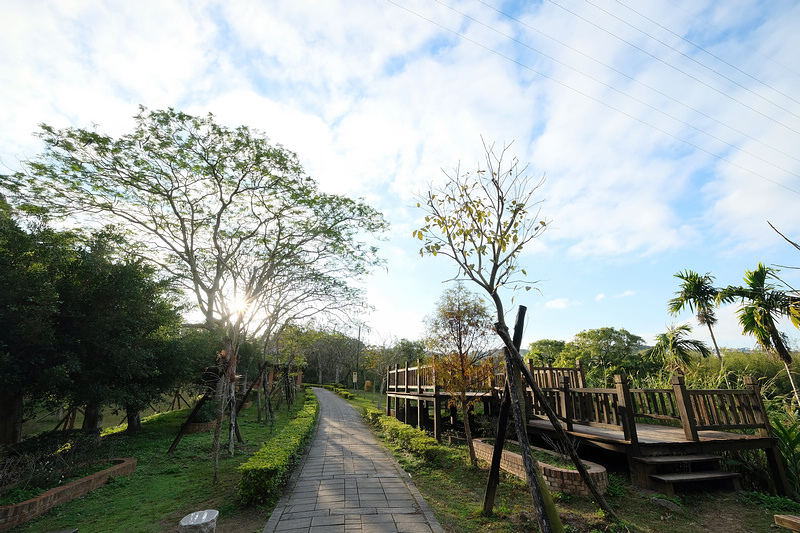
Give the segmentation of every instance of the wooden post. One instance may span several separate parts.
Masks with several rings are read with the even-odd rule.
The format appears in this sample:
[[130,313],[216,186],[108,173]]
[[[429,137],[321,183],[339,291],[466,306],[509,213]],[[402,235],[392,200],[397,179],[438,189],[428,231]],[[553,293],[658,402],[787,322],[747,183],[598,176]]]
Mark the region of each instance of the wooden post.
[[570,378],[566,375],[561,376],[559,386],[561,390],[561,394],[560,396],[562,416],[565,418],[567,431],[573,431],[573,403],[570,397]]
[[434,415],[434,436],[438,442],[441,442],[442,430],[441,403],[441,399],[439,393],[439,389],[437,381],[437,376],[435,354],[432,368],[433,390],[434,397],[433,401]]
[[754,397],[752,402],[757,405],[760,412],[761,422],[764,425],[758,429],[759,435],[770,438],[773,445],[764,450],[772,476],[773,482],[777,493],[782,496],[791,496],[791,487],[784,466],[783,459],[772,435],[770,422],[763,403],[763,399],[760,392],[760,388],[754,378],[750,376],[745,376],[744,379],[745,388],[749,390]]
[[577,360],[576,365],[577,371],[579,378],[578,388],[586,388],[585,374],[581,360]]
[[515,347],[507,329],[496,326],[496,330],[506,348],[506,357],[518,362],[523,371],[524,377],[532,391],[536,400],[542,404],[548,419],[556,432],[556,437],[566,445],[567,451],[583,481],[589,489],[593,498],[610,519],[617,522],[620,520],[613,508],[610,506],[592,478],[578,455],[572,440],[563,427],[554,410],[545,400],[543,393],[536,383],[532,375],[522,363],[519,352]]
[[[520,452],[534,506],[542,533],[552,533],[557,530],[563,531],[559,516],[537,464],[531,456],[527,433],[526,416],[524,410],[524,399],[517,394],[520,386],[520,373],[522,369],[526,370],[523,360],[514,360],[511,350],[507,348],[505,352],[508,379],[510,386],[511,409],[513,410]],[[525,307],[520,305],[517,320],[521,323],[520,314],[524,320]],[[496,329],[500,330],[503,324],[498,324]],[[508,335],[507,331],[503,332]]]
[[634,407],[626,377],[618,374],[614,376],[617,395],[617,400],[618,416],[623,429],[624,438],[629,441],[631,446],[638,449],[638,435],[636,429]]
[[[534,505],[541,530],[545,533],[564,530],[559,517],[537,465],[532,459],[528,442],[526,420],[519,396],[515,394],[518,384],[514,382],[520,378],[519,371],[514,366],[510,351],[506,348],[505,352],[506,370],[506,382],[504,398],[500,416],[501,420],[498,429],[498,438],[496,439],[489,479],[484,500],[484,515],[491,515],[499,476],[499,465],[501,457],[508,411],[513,408],[521,453]],[[526,311],[525,306],[520,306],[515,322],[512,344],[518,351],[521,343],[524,319]]]
[[[392,396],[389,395],[389,390],[387,390],[386,407],[386,416],[391,416],[391,400]],[[390,365],[387,369],[387,376],[386,381],[387,385],[387,389],[391,389],[391,369]],[[396,373],[397,365],[395,365],[395,381],[396,379]]]
[[435,394],[433,402],[434,404],[434,435],[437,441],[441,443],[442,429],[441,404],[441,399],[437,391]]
[[405,362],[404,383],[404,392],[408,394],[408,385],[409,365],[408,361]]
[[762,398],[760,392],[760,388],[752,376],[745,376],[744,379],[745,388],[750,391],[753,396],[751,404],[758,407],[758,413],[753,413],[754,416],[757,416],[761,419],[756,421],[759,423],[764,425],[758,429],[758,434],[761,436],[771,437],[772,435],[768,416],[764,407]]
[[678,408],[681,419],[681,423],[685,434],[686,439],[695,442],[699,441],[693,409],[685,385],[685,377],[679,375],[671,377],[671,381],[676,399],[676,403]]
[[510,409],[510,389],[507,379],[505,383],[503,397],[498,418],[497,434],[495,442],[486,491],[484,497],[483,516],[491,516],[493,511],[493,506],[499,481],[499,476],[500,466],[506,435],[506,431]]

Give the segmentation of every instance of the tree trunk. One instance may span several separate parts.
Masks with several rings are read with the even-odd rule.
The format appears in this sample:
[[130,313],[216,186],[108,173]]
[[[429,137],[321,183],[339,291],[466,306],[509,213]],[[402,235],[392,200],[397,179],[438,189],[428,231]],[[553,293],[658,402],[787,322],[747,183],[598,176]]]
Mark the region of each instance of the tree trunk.
[[572,440],[564,429],[554,410],[547,401],[532,375],[522,361],[521,357],[515,347],[504,322],[498,322],[496,330],[507,348],[507,354],[519,368],[532,391],[538,404],[542,407],[556,433],[557,438],[563,443],[582,480],[587,486],[598,505],[610,519],[616,522],[621,521],[597,487],[595,482],[589,475],[585,466],[578,455]]
[[519,377],[517,365],[510,350],[506,349],[506,372],[508,377],[512,411],[514,416],[521,456],[526,473],[530,491],[542,533],[563,533],[564,529],[549,492],[537,464],[531,455],[529,446],[522,399],[517,395],[517,388]]
[[18,443],[21,439],[22,432],[23,412],[24,405],[23,400],[23,395],[20,393],[0,393],[0,446],[14,444]]
[[477,459],[473,442],[469,420],[468,406],[465,398],[462,398],[461,409],[464,424],[465,434],[468,446],[470,461],[473,466],[477,466]]
[[711,324],[707,324],[712,341],[716,353],[720,363],[721,373],[722,371],[722,356],[712,329]]
[[83,430],[91,431],[100,429],[102,422],[102,406],[96,403],[90,403],[85,406],[84,418],[82,426]]
[[218,403],[218,409],[212,445],[213,465],[213,484],[216,484],[218,477],[218,470],[221,434],[222,423],[224,416],[227,395],[226,390],[228,384],[225,376],[225,372],[222,372],[217,384],[216,398]]
[[139,410],[131,407],[126,408],[127,420],[128,420],[127,433],[133,433],[141,431],[142,427],[141,418],[141,414]]
[[167,452],[169,454],[173,453],[182,439],[186,432],[186,429],[191,422],[193,422],[196,414],[205,403],[210,395],[210,391],[207,390],[196,404],[186,420],[182,425],[172,444]]
[[790,364],[784,360],[783,362],[793,390],[795,400],[800,407],[800,396],[798,396],[798,389],[793,375],[791,371]]

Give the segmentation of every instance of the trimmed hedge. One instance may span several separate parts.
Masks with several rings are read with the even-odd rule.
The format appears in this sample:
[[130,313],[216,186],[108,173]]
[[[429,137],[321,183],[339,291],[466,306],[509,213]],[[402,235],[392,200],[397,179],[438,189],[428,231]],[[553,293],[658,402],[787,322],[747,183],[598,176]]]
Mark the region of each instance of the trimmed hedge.
[[292,469],[297,463],[310,437],[316,421],[319,409],[315,394],[307,394],[304,406],[298,413],[295,419],[291,421],[246,462],[239,466],[237,470],[242,474],[239,483],[239,497],[244,504],[258,504],[267,502],[279,497],[281,488]]
[[322,388],[335,393],[345,399],[350,400],[355,398],[355,395],[339,385],[333,384],[315,384],[314,386]]
[[436,462],[444,458],[447,454],[447,449],[439,444],[436,439],[430,436],[424,431],[403,423],[392,417],[386,416],[376,409],[368,407],[362,413],[367,422],[374,426],[392,442],[402,448],[419,457],[431,462]]

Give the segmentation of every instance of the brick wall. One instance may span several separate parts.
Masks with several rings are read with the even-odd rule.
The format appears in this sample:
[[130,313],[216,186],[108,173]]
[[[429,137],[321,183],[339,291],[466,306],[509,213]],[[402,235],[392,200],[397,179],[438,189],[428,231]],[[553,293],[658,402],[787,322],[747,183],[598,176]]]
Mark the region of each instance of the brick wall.
[[91,475],[50,490],[33,499],[10,506],[0,506],[0,531],[6,531],[42,514],[54,507],[82,496],[103,485],[112,477],[131,474],[136,468],[138,461],[134,458],[124,458],[122,459],[113,459],[114,466]]
[[[570,470],[555,467],[546,463],[538,462],[541,472],[550,491],[559,492],[583,496],[591,496],[589,489],[585,484],[576,470]],[[502,455],[500,468],[505,471],[525,481],[526,475],[521,455],[505,450]],[[582,461],[601,494],[605,493],[608,483],[607,471],[603,466],[587,461]],[[477,457],[491,464],[493,450],[493,446],[476,439],[474,443]],[[553,453],[539,448],[535,448],[548,453]]]

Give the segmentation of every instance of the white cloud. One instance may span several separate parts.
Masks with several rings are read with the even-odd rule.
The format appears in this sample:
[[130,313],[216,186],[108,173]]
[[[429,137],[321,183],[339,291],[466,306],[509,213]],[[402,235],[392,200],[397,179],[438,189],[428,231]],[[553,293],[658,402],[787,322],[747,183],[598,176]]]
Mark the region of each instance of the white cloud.
[[[40,149],[30,134],[40,122],[87,127],[96,122],[101,130],[115,135],[129,130],[139,103],[154,109],[171,106],[200,115],[212,110],[224,124],[252,126],[297,153],[305,169],[327,191],[363,197],[386,213],[394,226],[385,247],[391,277],[375,277],[369,296],[390,317],[382,323],[419,330],[414,322],[429,311],[454,269],[441,258],[420,260],[410,234],[419,224],[413,196],[459,164],[472,171],[482,156],[480,134],[489,142],[515,142],[512,150],[534,175],[548,174],[538,197],[553,226],[524,252],[525,265],[534,280],[544,270],[541,288],[563,296],[543,304],[550,309],[578,308],[587,294],[633,296],[622,287],[667,286],[674,292],[674,279],[642,270],[649,283],[633,285],[620,278],[619,266],[642,260],[729,275],[733,264],[798,264],[796,252],[765,224],[768,219],[791,238],[800,239],[800,217],[795,216],[800,167],[796,150],[800,127],[800,55],[800,5],[747,1],[736,6],[706,1],[677,8],[660,2],[636,5],[638,11],[704,46],[742,71],[724,65],[615,4],[606,8],[719,69],[729,81],[663,47],[584,2],[570,9],[608,31],[602,31],[552,3],[519,5],[519,17],[557,42],[501,16],[480,3],[457,0],[453,7],[532,46],[533,51],[439,4],[415,0],[392,3],[294,0],[259,4],[239,0],[172,3],[150,1],[122,4],[88,0],[81,2],[17,2],[5,7],[0,46],[5,52],[0,70],[0,121],[0,160],[9,167]],[[650,317],[649,332],[664,327],[664,302],[638,297],[636,315]],[[574,295],[582,270],[604,280]],[[457,37],[411,12],[463,33],[479,44]],[[629,39],[658,60],[614,37]],[[610,315],[585,320],[616,320]],[[573,68],[549,60],[544,52]]]
[[564,309],[580,305],[580,302],[566,298],[559,298],[557,299],[551,300],[545,303],[545,307],[549,309]]

